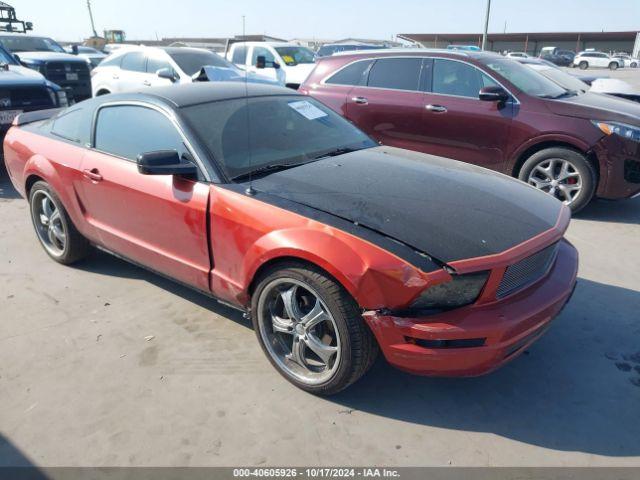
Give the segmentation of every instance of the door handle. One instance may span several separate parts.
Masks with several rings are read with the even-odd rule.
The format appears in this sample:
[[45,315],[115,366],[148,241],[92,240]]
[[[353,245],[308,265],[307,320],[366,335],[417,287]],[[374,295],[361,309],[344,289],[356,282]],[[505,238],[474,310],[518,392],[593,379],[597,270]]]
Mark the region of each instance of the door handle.
[[95,182],[100,182],[103,178],[98,169],[94,168],[90,170],[88,169],[84,169],[83,171],[83,175],[91,180]]
[[430,104],[426,106],[426,110],[436,113],[445,113],[447,112],[447,108],[441,105],[436,105]]
[[355,97],[354,96],[351,100],[357,104],[364,104],[364,105],[368,104],[368,102],[367,98],[359,96]]
[[152,85],[150,81],[148,80],[146,80],[142,83],[146,86],[150,86]]

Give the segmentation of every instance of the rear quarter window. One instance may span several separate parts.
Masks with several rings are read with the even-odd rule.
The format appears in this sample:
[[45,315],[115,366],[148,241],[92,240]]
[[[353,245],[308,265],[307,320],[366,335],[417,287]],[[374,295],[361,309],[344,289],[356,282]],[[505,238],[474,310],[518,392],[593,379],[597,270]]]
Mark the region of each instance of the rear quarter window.
[[366,83],[366,74],[374,60],[369,60],[357,61],[344,67],[325,81],[326,84],[347,85],[362,85]]
[[91,130],[91,120],[89,115],[85,108],[72,108],[63,112],[53,119],[51,130],[52,134],[65,140],[84,145],[89,143]]

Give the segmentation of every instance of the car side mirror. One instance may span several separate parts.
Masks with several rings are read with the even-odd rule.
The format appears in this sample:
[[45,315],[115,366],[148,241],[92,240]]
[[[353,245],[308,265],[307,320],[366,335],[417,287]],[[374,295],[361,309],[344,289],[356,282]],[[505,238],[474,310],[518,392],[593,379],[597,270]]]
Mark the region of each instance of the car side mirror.
[[258,69],[262,69],[266,68],[266,57],[263,55],[258,55],[256,59],[256,68]]
[[173,83],[175,83],[178,79],[176,72],[171,68],[166,67],[158,70],[156,74],[160,78],[167,79],[171,81]]
[[77,55],[79,54],[79,50],[78,45],[74,45],[71,47],[72,53],[73,55]]
[[479,99],[483,101],[487,101],[503,103],[507,101],[510,97],[507,91],[503,88],[499,86],[490,86],[484,87],[479,91]]
[[137,158],[138,173],[145,175],[174,175],[186,177],[196,177],[198,172],[196,165],[189,161],[185,161],[181,160],[180,156],[176,150],[159,150],[140,154]]
[[277,70],[281,68],[281,65],[277,62],[274,61],[273,64],[273,68]]

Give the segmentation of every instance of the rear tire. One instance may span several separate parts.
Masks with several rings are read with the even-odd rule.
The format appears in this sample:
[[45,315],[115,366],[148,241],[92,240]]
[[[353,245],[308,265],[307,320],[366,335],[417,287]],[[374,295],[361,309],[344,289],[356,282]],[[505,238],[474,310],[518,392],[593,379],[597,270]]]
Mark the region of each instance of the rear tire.
[[589,66],[588,62],[586,61],[581,61],[578,65],[581,70],[586,70]]
[[608,68],[613,71],[617,70],[619,68],[619,64],[616,62],[611,62]]
[[[258,340],[268,359],[280,374],[297,387],[314,394],[331,395],[343,390],[363,376],[375,361],[378,351],[377,342],[363,319],[359,308],[355,301],[343,287],[321,270],[312,266],[292,261],[278,265],[262,274],[258,280],[251,302],[251,317]],[[311,325],[310,317],[318,319]]]
[[91,250],[90,244],[75,227],[58,196],[48,183],[38,180],[29,191],[29,202],[32,221],[37,236],[46,253],[56,262],[67,265],[74,263],[85,258]]
[[639,65],[635,62],[632,62],[630,65],[631,68],[637,68],[638,66]]
[[594,196],[597,184],[597,175],[594,168],[584,155],[574,150],[562,147],[553,147],[536,152],[525,161],[518,175],[519,179],[553,196],[569,206],[573,213],[577,213],[589,203]]

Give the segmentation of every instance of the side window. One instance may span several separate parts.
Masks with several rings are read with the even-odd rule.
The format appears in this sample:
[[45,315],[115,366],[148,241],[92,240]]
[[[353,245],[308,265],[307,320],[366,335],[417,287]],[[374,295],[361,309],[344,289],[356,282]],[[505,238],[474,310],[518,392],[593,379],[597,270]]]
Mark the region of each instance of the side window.
[[378,59],[371,68],[369,75],[368,86],[373,87],[404,90],[419,90],[422,58],[390,58]]
[[273,54],[267,49],[263,47],[254,47],[252,52],[251,65],[256,66],[258,56],[265,56],[265,63],[267,67],[272,67],[275,61]]
[[468,64],[462,62],[444,59],[435,59],[434,64],[432,91],[435,93],[473,98],[478,98],[479,91],[484,85],[484,80],[481,76],[481,72],[476,68]]
[[134,161],[139,154],[159,150],[176,150],[182,156],[187,150],[179,133],[169,119],[159,112],[152,109],[138,106],[115,106],[102,108],[99,112],[96,128],[95,139],[95,149]]
[[366,79],[366,73],[373,62],[373,60],[367,60],[363,61],[358,61],[347,66],[340,70],[328,79],[324,82],[328,84],[349,85],[363,85]]
[[75,108],[77,109],[68,110],[54,119],[51,131],[54,135],[58,136],[67,140],[82,144],[88,143],[90,136],[91,122],[86,120],[85,110],[82,108]]
[[124,55],[119,55],[115,56],[111,55],[106,58],[100,62],[101,66],[115,66],[120,67],[123,56]]
[[244,65],[246,63],[247,47],[243,45],[237,47],[233,50],[232,59],[232,63],[238,64],[242,64]]
[[170,64],[166,59],[151,56],[147,58],[146,71],[147,73],[151,73],[155,74],[159,70],[165,68],[172,68]]
[[146,68],[145,67],[146,59],[145,55],[141,52],[133,52],[125,55],[122,60],[121,67],[124,70],[139,72],[145,72]]

